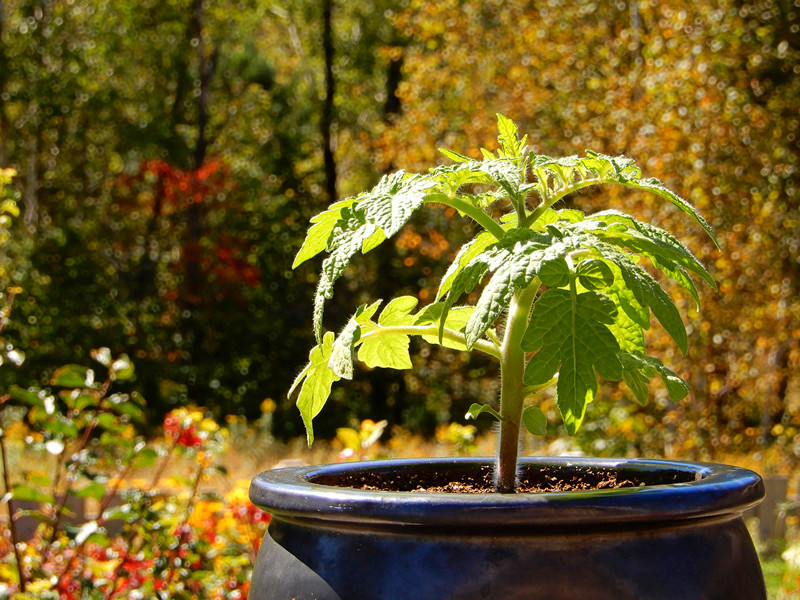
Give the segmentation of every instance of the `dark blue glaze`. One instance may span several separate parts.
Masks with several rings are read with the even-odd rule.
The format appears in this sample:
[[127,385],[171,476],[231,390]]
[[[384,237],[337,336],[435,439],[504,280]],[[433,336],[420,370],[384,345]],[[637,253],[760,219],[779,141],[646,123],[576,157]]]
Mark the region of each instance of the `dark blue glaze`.
[[384,472],[469,471],[488,465],[490,459],[435,459],[355,463],[267,471],[257,476],[251,484],[251,501],[274,514],[253,574],[250,599],[358,599],[531,598],[577,600],[766,599],[764,584],[755,550],[740,514],[764,497],[760,476],[744,469],[710,464],[667,461],[583,459],[559,459],[523,459],[522,468],[556,467],[565,471],[600,468],[618,470],[622,476],[648,483],[641,487],[593,491],[532,494],[443,494],[354,490],[316,483],[353,471]]

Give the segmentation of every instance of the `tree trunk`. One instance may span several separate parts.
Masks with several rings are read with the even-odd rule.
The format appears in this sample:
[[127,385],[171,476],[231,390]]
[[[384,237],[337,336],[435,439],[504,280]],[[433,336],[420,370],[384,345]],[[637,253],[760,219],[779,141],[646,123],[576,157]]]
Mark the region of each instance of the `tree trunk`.
[[335,80],[333,70],[334,51],[332,29],[333,0],[323,0],[323,34],[322,38],[325,67],[325,97],[322,110],[321,123],[321,130],[323,141],[324,164],[327,194],[331,203],[337,199],[337,177],[332,130],[333,126],[334,114]]

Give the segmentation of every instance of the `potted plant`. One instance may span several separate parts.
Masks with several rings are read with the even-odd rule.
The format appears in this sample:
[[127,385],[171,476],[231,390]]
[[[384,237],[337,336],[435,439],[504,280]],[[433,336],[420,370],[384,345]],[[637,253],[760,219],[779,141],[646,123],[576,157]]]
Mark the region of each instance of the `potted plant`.
[[[499,149],[476,160],[449,150],[441,150],[452,163],[421,174],[396,173],[384,176],[373,190],[338,202],[314,218],[293,267],[326,250],[314,303],[313,326],[317,343],[292,387],[311,444],[314,438],[313,419],[324,406],[334,381],[352,377],[356,359],[369,367],[408,368],[410,336],[459,350],[484,352],[500,362],[501,392],[498,406],[472,404],[467,417],[490,416],[500,421],[497,459],[394,461],[277,470],[260,474],[251,484],[251,500],[274,515],[253,575],[250,598],[660,598],[765,598],[763,577],[741,513],[764,495],[760,478],[750,471],[717,465],[650,460],[518,459],[520,429],[543,435],[548,422],[536,399],[551,387],[568,433],[576,433],[596,392],[598,378],[625,382],[640,403],[647,402],[649,381],[658,375],[674,401],[688,394],[688,386],[658,359],[647,355],[643,333],[653,315],[685,354],[689,340],[676,304],[643,265],[648,264],[679,284],[699,303],[692,275],[714,287],[712,276],[684,245],[669,232],[614,209],[594,214],[556,207],[565,196],[592,185],[613,184],[653,193],[695,220],[717,243],[711,228],[692,206],[655,179],[644,179],[633,160],[593,153],[556,159],[531,153],[512,121],[498,114]],[[474,224],[477,234],[460,249],[443,277],[435,302],[418,309],[416,297],[405,296],[360,306],[338,335],[322,331],[323,309],[351,258],[393,237],[422,206],[451,207]],[[464,296],[479,288],[475,304],[457,304]]]

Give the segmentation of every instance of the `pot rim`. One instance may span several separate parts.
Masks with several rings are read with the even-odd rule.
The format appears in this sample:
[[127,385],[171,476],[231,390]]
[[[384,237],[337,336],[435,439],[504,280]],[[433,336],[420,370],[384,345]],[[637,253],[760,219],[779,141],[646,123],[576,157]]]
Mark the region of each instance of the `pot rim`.
[[493,464],[493,458],[462,458],[398,459],[276,469],[262,472],[253,479],[250,486],[250,499],[255,505],[281,518],[332,521],[342,523],[488,528],[509,526],[546,527],[580,524],[605,525],[648,522],[666,522],[724,516],[734,518],[763,499],[764,489],[761,477],[752,471],[723,464],[651,459],[635,459],[523,457],[519,466],[528,468],[547,467],[570,470],[597,468],[617,470],[625,474],[656,478],[675,475],[686,481],[624,488],[582,491],[509,494],[474,494],[360,490],[316,483],[311,479],[362,471],[377,472],[472,469]]

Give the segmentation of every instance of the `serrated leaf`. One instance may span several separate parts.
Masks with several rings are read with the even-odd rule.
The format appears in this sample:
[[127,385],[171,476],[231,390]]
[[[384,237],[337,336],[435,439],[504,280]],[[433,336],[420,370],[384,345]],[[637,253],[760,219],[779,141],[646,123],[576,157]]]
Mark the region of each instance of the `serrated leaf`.
[[474,163],[473,170],[477,170],[488,174],[491,178],[492,182],[499,186],[507,194],[513,199],[519,197],[523,180],[523,173],[522,169],[513,159],[501,158]]
[[518,127],[512,120],[498,113],[497,116],[499,134],[498,139],[500,143],[503,155],[508,158],[521,156],[527,137],[520,139],[518,135]]
[[58,368],[53,374],[50,379],[50,385],[73,388],[90,387],[94,381],[94,372],[90,369],[81,365],[69,364]]
[[647,386],[650,378],[658,374],[666,388],[671,400],[676,402],[688,396],[689,388],[685,381],[667,367],[657,358],[637,353],[620,352],[618,356],[623,366],[623,378],[632,391],[640,404],[646,404],[648,397]]
[[[671,298],[651,275],[641,267],[635,264],[626,254],[614,247],[599,241],[593,246],[603,257],[618,267],[624,283],[631,292],[639,305],[650,309],[667,332],[673,339],[681,350],[685,354],[688,348],[688,340],[684,324],[679,312]],[[639,317],[634,309],[627,314],[639,322]]]
[[685,268],[679,265],[665,259],[657,257],[649,257],[654,266],[660,270],[666,275],[676,282],[687,291],[691,295],[695,302],[695,306],[699,311],[700,305],[700,299],[695,285]]
[[616,308],[610,298],[595,292],[575,293],[571,290],[551,289],[544,293],[534,305],[530,324],[523,338],[522,347],[525,352],[536,352],[526,367],[524,378],[525,385],[539,385],[547,383],[558,371],[557,402],[568,433],[574,434],[582,422],[587,404],[593,400],[597,387],[595,369],[600,376],[610,380],[622,379],[622,368],[617,357],[619,345],[607,326],[615,322]]
[[688,339],[683,321],[679,312],[671,298],[660,286],[651,275],[641,268],[629,261],[621,261],[616,263],[619,267],[624,281],[640,305],[649,307],[664,329],[673,339],[683,354],[688,351]]
[[611,227],[595,229],[594,233],[605,241],[620,247],[625,247],[649,259],[658,267],[665,265],[664,272],[696,296],[694,286],[686,276],[679,273],[673,278],[674,271],[681,267],[695,273],[715,289],[716,284],[710,274],[684,244],[667,231],[647,223],[640,222],[629,215],[616,211],[605,211],[589,217],[588,222],[618,224],[624,227]]
[[327,249],[330,237],[334,228],[341,217],[342,209],[350,206],[355,202],[355,198],[351,198],[346,200],[337,202],[333,204],[326,210],[318,214],[311,218],[312,225],[309,229],[303,243],[294,260],[292,267],[293,269],[319,253]]
[[638,403],[643,406],[647,404],[649,396],[648,386],[650,381],[648,377],[638,369],[627,369],[623,361],[623,380],[632,392]]
[[358,196],[351,205],[342,207],[340,217],[331,229],[327,242],[328,257],[324,260],[314,301],[313,326],[318,343],[321,339],[322,319],[325,301],[333,297],[333,285],[342,274],[355,254],[369,250],[401,229],[417,208],[422,205],[429,190],[437,184],[431,178],[418,175],[406,175],[402,170],[389,175],[384,176],[372,190]]
[[463,163],[472,162],[472,159],[468,157],[451,150],[443,148],[438,148],[439,152],[449,159],[457,163]]
[[624,185],[637,189],[649,191],[668,200],[682,211],[695,219],[706,232],[719,250],[719,243],[710,226],[707,222],[691,204],[670,190],[661,182],[655,178],[648,179],[633,179],[621,181]]
[[505,421],[506,419],[495,409],[490,405],[486,404],[474,403],[470,405],[470,406],[465,416],[466,419],[477,419],[480,415],[485,413],[490,415],[499,421]]
[[555,159],[544,156],[534,156],[531,167],[538,180],[543,197],[550,196],[553,201],[574,190],[573,184],[580,183],[579,187],[605,183],[614,183],[640,190],[648,191],[666,199],[700,224],[718,248],[719,246],[710,226],[691,204],[670,190],[661,182],[655,178],[641,179],[641,171],[632,159],[622,156],[608,156],[587,150],[584,159],[574,156]]
[[465,330],[468,346],[471,347],[492,325],[510,303],[515,291],[527,288],[539,273],[541,266],[581,247],[585,240],[576,236],[562,238],[553,232],[543,233],[526,229],[516,229],[508,232],[504,237],[473,260],[471,264],[485,264],[489,270],[494,272],[483,290]]
[[458,273],[476,257],[497,241],[495,237],[489,232],[483,231],[470,241],[462,246],[443,277],[438,289],[436,299],[438,301],[442,299],[450,290],[453,282]]
[[547,420],[546,416],[541,409],[535,406],[526,406],[523,410],[521,420],[526,429],[532,434],[542,436],[546,435],[547,431]]
[[350,211],[345,208],[346,219],[340,220],[334,229],[329,243],[331,247],[329,256],[323,261],[322,270],[314,299],[313,326],[315,334],[319,343],[321,336],[322,319],[325,301],[333,297],[333,285],[347,267],[352,256],[359,252],[364,241],[368,239],[376,230],[375,224],[367,222],[363,214]]
[[327,332],[323,338],[322,344],[314,347],[309,354],[309,363],[297,377],[289,392],[290,398],[299,385],[300,391],[296,402],[306,429],[309,448],[313,443],[314,438],[313,427],[313,418],[318,414],[325,404],[330,394],[332,384],[340,379],[328,365],[335,337],[333,333]]

